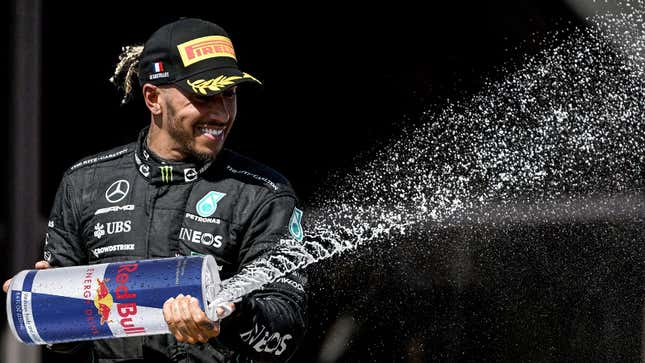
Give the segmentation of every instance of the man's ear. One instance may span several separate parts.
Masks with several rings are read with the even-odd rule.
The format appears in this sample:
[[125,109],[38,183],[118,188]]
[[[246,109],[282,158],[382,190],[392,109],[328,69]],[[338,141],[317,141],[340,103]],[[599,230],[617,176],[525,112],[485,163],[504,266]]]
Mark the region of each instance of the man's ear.
[[159,100],[160,96],[160,90],[157,86],[147,83],[143,87],[142,91],[144,100],[147,107],[153,115],[160,115],[162,110]]

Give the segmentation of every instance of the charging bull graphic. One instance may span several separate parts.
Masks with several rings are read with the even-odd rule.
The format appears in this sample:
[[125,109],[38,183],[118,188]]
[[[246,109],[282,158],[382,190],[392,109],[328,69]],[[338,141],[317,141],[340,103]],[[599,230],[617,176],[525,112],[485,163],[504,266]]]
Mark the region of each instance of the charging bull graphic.
[[98,287],[97,288],[97,293],[94,299],[94,306],[98,309],[98,313],[101,317],[100,322],[101,325],[112,322],[109,317],[113,303],[113,297],[110,293],[106,283],[110,279],[106,278],[102,281],[97,278]]

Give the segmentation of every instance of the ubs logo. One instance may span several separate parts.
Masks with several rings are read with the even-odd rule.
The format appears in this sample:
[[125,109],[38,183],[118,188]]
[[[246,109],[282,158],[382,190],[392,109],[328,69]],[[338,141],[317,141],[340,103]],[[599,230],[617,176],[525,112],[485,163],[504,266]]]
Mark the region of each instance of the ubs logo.
[[122,179],[113,183],[106,191],[105,196],[107,201],[111,203],[116,203],[124,199],[129,191],[130,186],[128,181]]

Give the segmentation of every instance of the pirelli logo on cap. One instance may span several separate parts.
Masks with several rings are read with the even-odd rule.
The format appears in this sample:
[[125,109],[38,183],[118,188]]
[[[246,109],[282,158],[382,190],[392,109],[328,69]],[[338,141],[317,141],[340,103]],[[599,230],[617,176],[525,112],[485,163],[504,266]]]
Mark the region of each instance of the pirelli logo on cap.
[[229,38],[222,36],[207,36],[188,41],[177,46],[184,66],[185,67],[203,60],[216,57],[228,57],[236,59],[234,49],[231,41]]

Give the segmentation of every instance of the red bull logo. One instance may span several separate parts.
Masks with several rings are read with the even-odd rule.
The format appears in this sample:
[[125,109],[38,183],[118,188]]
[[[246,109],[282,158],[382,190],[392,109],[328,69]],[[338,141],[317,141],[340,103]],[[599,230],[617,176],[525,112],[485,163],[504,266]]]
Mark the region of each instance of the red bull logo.
[[97,278],[97,282],[98,286],[96,290],[96,294],[94,298],[94,304],[98,311],[100,318],[100,324],[103,325],[107,322],[107,323],[112,322],[109,318],[113,304],[113,297],[110,293],[106,283],[110,280],[106,278],[102,281]]
[[[133,318],[137,315],[136,293],[130,291],[126,283],[130,280],[130,273],[136,271],[138,267],[137,263],[132,264],[124,264],[119,266],[115,279],[116,285],[112,293],[109,284],[114,283],[108,278],[101,279],[96,278],[97,285],[93,299],[94,306],[97,310],[98,314],[100,318],[99,322],[101,326],[107,323],[114,323],[110,315],[114,316],[113,311],[113,305],[117,316],[119,325],[123,327],[125,334],[145,333],[145,328],[134,324]],[[84,285],[84,297],[90,297],[90,284]],[[96,324],[91,316],[91,312],[87,312],[89,325]],[[90,328],[93,334],[98,333],[96,326]],[[87,273],[85,283],[89,282],[88,277],[91,277],[91,273]]]
[[119,324],[123,327],[126,334],[145,333],[145,327],[136,326],[131,318],[137,315],[137,305],[136,301],[122,302],[124,300],[129,300],[136,299],[136,293],[130,292],[126,284],[129,280],[130,276],[129,273],[136,271],[138,267],[138,263],[136,263],[119,265],[116,277],[117,285],[115,291],[118,301],[116,306],[119,317],[120,317]]

